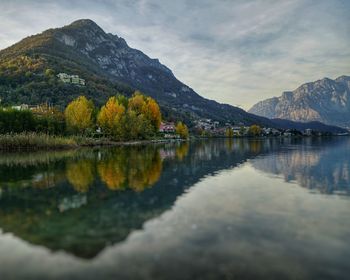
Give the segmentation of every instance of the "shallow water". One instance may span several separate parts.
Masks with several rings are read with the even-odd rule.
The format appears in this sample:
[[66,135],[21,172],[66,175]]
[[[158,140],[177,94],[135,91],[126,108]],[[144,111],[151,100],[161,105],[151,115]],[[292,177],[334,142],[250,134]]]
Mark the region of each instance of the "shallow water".
[[346,137],[328,138],[249,140],[213,140],[151,146],[124,147],[41,153],[1,154],[0,161],[0,279],[294,279],[348,279],[350,271],[350,139]]

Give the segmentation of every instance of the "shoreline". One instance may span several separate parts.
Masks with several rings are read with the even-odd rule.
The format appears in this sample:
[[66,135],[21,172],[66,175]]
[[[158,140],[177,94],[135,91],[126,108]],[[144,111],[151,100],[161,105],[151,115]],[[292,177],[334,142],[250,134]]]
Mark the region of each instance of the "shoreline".
[[72,150],[87,147],[107,147],[128,146],[143,145],[156,144],[171,143],[213,139],[226,139],[230,140],[241,139],[254,140],[277,139],[292,139],[338,137],[350,136],[348,135],[332,135],[310,136],[294,135],[296,136],[267,136],[253,137],[249,136],[229,137],[207,137],[193,136],[188,139],[182,139],[178,138],[174,139],[170,138],[164,139],[135,140],[125,141],[114,141],[106,138],[100,139],[78,136],[54,136],[43,134],[30,133],[28,134],[0,134],[0,152],[24,152],[39,151]]
[[20,134],[0,134],[0,152],[20,152],[41,151],[70,150],[88,147],[107,147],[128,146],[141,145],[156,144],[189,141],[185,139],[157,139],[141,140],[119,141],[115,141],[108,139],[100,139],[78,136],[55,136],[43,134],[31,133],[22,133]]

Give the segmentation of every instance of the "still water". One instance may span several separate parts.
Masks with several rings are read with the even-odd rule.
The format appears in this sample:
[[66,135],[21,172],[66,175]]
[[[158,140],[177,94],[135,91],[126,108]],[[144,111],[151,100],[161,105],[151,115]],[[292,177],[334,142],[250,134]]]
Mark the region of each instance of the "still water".
[[0,154],[0,279],[252,279],[350,279],[350,139],[346,137],[330,138],[247,140],[212,140],[184,143],[36,153]]

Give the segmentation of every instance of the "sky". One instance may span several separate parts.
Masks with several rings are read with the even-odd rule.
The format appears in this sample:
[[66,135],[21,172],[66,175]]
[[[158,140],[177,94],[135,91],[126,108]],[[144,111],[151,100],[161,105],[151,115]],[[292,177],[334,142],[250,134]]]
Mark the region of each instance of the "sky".
[[248,109],[258,101],[271,97],[281,95],[282,91],[293,90],[305,82],[314,81],[325,77],[334,78],[343,75],[350,75],[350,1],[346,0],[157,0],[62,0],[58,1],[42,0],[0,0],[0,49],[6,48],[27,36],[39,33],[49,28],[60,27],[82,18],[92,19],[107,32],[123,37],[131,47],[139,49],[152,58],[157,58],[172,70],[176,77],[204,97]]

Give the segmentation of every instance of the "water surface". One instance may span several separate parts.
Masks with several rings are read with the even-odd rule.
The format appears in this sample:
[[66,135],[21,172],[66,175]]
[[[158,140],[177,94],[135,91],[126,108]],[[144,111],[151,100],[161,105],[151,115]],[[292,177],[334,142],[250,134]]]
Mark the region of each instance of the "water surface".
[[212,140],[184,143],[38,153],[2,154],[0,158],[0,279],[235,279],[348,279],[350,254],[350,138],[328,138],[245,140]]

